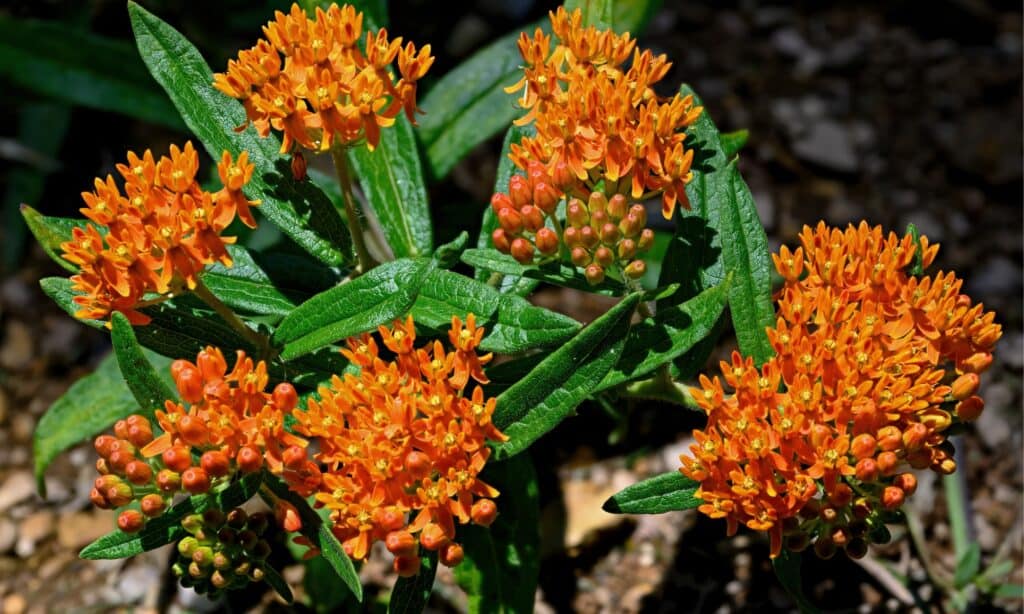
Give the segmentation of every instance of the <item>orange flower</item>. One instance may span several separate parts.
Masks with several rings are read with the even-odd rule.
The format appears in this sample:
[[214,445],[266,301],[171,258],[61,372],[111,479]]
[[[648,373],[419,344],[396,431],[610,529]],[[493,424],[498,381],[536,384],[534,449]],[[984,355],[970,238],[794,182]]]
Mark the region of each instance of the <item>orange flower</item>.
[[[634,199],[661,194],[665,219],[671,219],[677,201],[689,208],[684,189],[691,177],[692,151],[684,147],[685,129],[695,122],[701,111],[690,96],[657,97],[652,87],[665,77],[671,65],[663,55],[655,56],[649,50],[639,51],[628,33],[622,35],[582,26],[582,12],[578,9],[570,13],[561,7],[550,15],[556,45],[538,28],[532,38],[523,32],[518,45],[524,61],[524,77],[505,91],[521,93],[518,104],[529,112],[516,122],[518,126],[534,122],[537,134],[512,145],[511,157],[518,167],[528,171],[531,160],[542,164],[550,175],[561,165],[569,171],[569,181],[558,185],[569,194],[590,194],[600,183],[607,198],[619,193]],[[628,70],[623,66],[631,59]]]
[[[362,36],[363,14],[350,5],[333,5],[325,11],[317,7],[314,19],[310,19],[298,4],[293,4],[288,15],[279,11],[263,29],[265,37],[250,49],[240,51],[237,59],[229,61],[226,72],[214,75],[214,86],[227,95],[242,101],[248,118],[261,136],[267,136],[272,129],[282,133],[281,153],[293,151],[297,145],[309,150],[326,151],[335,143],[348,145],[365,139],[370,151],[378,145],[381,127],[391,126],[396,116],[404,110],[410,120],[415,122],[417,84],[433,63],[429,44],[418,50],[409,42],[403,48],[401,37],[391,40],[386,29],[365,33],[365,54],[358,44]],[[397,58],[400,78],[395,82],[390,69]]]
[[[682,459],[681,472],[700,483],[701,512],[728,520],[730,532],[740,524],[770,534],[773,557],[785,542],[801,549],[817,537],[823,553],[836,531],[853,531],[855,521],[872,526],[884,523],[883,511],[897,506],[912,493],[912,480],[896,475],[899,462],[948,474],[956,468],[944,432],[954,421],[977,418],[977,412],[957,409],[976,391],[977,372],[989,366],[992,347],[1002,332],[993,315],[959,292],[962,282],[950,273],[915,278],[906,272],[918,252],[925,267],[934,260],[938,246],[869,227],[864,223],[840,231],[819,224],[814,230],[806,226],[800,236],[802,245],[793,252],[784,246],[773,259],[786,283],[776,296],[779,317],[776,326],[766,332],[777,354],[758,369],[734,352],[731,363],[722,363],[723,380],[734,392],[726,394],[718,378],[701,377],[692,397],[708,415],[708,428],[694,433],[696,442]],[[863,555],[858,543],[850,556]]]
[[374,541],[408,542],[407,534],[421,533],[421,544],[434,550],[455,539],[455,524],[471,522],[473,505],[496,497],[498,492],[478,478],[491,452],[485,441],[503,441],[507,438],[490,422],[496,400],[485,398],[482,388],[469,382],[487,383],[482,367],[491,357],[478,355],[476,349],[484,334],[470,313],[465,323],[455,316],[448,336],[454,349],[448,352],[439,340],[427,347],[415,348],[415,326],[411,317],[390,327],[378,327],[382,344],[396,356],[393,360],[381,359],[376,339],[368,333],[348,340],[344,355],[361,370],[357,376],[347,373],[318,390],[319,400],[310,398],[305,411],[294,410],[296,432],[319,441],[319,451],[313,458],[326,468],[315,496],[317,503],[330,509],[334,532],[354,559],[365,559]]
[[258,203],[247,199],[241,191],[254,170],[243,152],[236,161],[225,151],[218,167],[224,187],[215,193],[204,191],[194,179],[198,169],[198,154],[189,141],[182,149],[171,145],[170,156],[156,160],[148,149],[141,158],[129,151],[127,164],[118,164],[117,168],[125,181],[123,195],[109,174],[105,180],[95,179],[95,191],[81,194],[86,205],[81,211],[94,224],[72,230],[72,240],[62,244],[63,257],[79,267],[82,272],[72,277],[73,287],[80,294],[73,299],[81,308],[75,316],[84,319],[107,319],[114,310],[124,313],[133,324],[146,324],[150,319],[136,308],[148,292],[165,294],[173,287],[195,287],[197,277],[206,265],[218,262],[230,266],[231,259],[224,246],[234,243],[234,238],[220,235],[237,216],[248,226],[256,227],[249,207]]

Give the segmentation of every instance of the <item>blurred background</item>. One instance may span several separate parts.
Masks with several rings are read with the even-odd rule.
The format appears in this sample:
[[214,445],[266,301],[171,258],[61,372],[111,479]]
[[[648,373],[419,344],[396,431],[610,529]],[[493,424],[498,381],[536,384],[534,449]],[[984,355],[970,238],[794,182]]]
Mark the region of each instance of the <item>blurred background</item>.
[[[663,2],[638,38],[675,62],[664,92],[691,83],[722,131],[749,129],[750,139],[739,160],[773,247],[793,242],[803,223],[867,221],[900,232],[910,222],[942,247],[934,268],[959,272],[971,297],[997,312],[1005,333],[981,391],[988,407],[958,451],[972,537],[980,545],[982,569],[997,563],[1011,583],[1024,583],[1022,564],[1022,17],[1020,3],[969,0],[852,3]],[[39,416],[74,380],[89,372],[108,350],[107,336],[74,322],[41,294],[37,281],[60,272],[33,242],[17,210],[25,202],[47,215],[78,216],[80,195],[130,150],[161,150],[190,136],[136,54],[123,2],[6,1],[0,4],[0,238],[0,600],[3,612],[287,609],[268,595],[251,594],[234,603],[211,604],[174,590],[165,549],[126,561],[84,562],[75,557],[80,547],[113,528],[113,517],[88,506],[95,454],[85,445],[62,456],[47,472],[47,501],[35,495],[30,437]],[[639,479],[676,468],[701,417],[674,405],[587,406],[530,450],[541,471],[543,557],[538,612],[785,611],[795,607],[772,576],[766,542],[754,534],[724,538],[724,525],[687,512],[648,517],[611,516],[599,510],[607,496]],[[940,611],[941,592],[929,586],[929,573],[951,577],[955,564],[943,483],[925,473],[907,511],[921,528],[916,549],[898,528],[894,542],[858,562],[838,560],[805,563],[804,586],[811,600],[829,611]],[[421,90],[484,45],[543,17],[554,2],[477,0],[463,3],[390,2],[390,32],[433,46],[437,61]],[[142,4],[193,40],[216,72],[241,48],[251,46],[274,10],[288,8],[282,0],[206,2],[142,0]],[[497,135],[473,151],[447,178],[430,185],[437,245],[480,216],[492,192],[502,135]],[[587,322],[607,307],[592,296],[565,290],[543,290],[533,300]],[[431,608],[458,612],[466,604],[449,573],[440,573]],[[390,585],[388,565],[371,563],[362,572],[372,594],[384,594]],[[978,600],[978,609],[1021,609],[1021,600]],[[303,566],[292,566],[285,575],[295,587],[302,585]],[[715,358],[734,347],[726,333]]]

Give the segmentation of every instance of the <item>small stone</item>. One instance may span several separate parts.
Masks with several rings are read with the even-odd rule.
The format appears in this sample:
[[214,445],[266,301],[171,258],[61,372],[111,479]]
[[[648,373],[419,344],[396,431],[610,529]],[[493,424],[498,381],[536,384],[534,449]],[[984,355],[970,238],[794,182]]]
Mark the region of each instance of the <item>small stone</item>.
[[0,488],[0,513],[4,512],[16,504],[32,496],[35,491],[35,482],[30,472],[26,471],[17,471],[9,476]]
[[793,144],[793,151],[799,157],[807,161],[839,172],[852,173],[858,170],[859,162],[848,132],[843,126],[833,120],[825,120],[814,123],[806,135],[796,140]]
[[22,370],[28,367],[34,355],[33,337],[31,329],[21,321],[12,320],[7,323],[2,347],[0,347],[0,366],[13,370]]
[[73,513],[62,517],[57,528],[57,538],[60,545],[64,548],[71,550],[78,550],[112,530],[114,526],[114,522],[111,512],[95,511]]
[[1020,266],[1005,256],[1000,255],[989,259],[976,271],[967,280],[969,295],[984,301],[987,297],[1007,296],[1019,296],[1022,286],[1022,272]]
[[36,422],[35,418],[28,413],[18,413],[12,417],[11,424],[11,431],[14,441],[18,443],[27,443],[31,441]]
[[15,547],[16,554],[22,558],[27,558],[34,553],[38,542],[49,536],[54,531],[54,514],[48,510],[42,510],[29,515],[20,524],[18,537]]
[[9,519],[4,517],[0,517],[0,554],[4,554],[8,552],[13,548],[17,538],[17,529],[14,523]]
[[3,614],[22,614],[27,608],[27,601],[25,597],[19,594],[15,593],[4,598],[3,603]]

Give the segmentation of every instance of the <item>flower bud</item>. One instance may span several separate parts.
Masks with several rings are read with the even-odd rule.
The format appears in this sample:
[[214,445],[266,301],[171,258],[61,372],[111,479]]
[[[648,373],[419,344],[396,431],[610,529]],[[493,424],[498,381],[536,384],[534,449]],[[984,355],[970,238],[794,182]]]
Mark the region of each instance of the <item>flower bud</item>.
[[135,533],[141,530],[145,523],[145,519],[140,511],[133,509],[123,510],[118,516],[117,521],[118,528],[125,533]]
[[956,379],[953,383],[951,389],[951,393],[954,399],[958,401],[963,401],[976,393],[980,384],[980,377],[975,373],[965,373]]
[[529,231],[534,233],[544,226],[544,216],[541,210],[537,207],[530,205],[522,207],[521,213],[523,226]]
[[845,547],[845,552],[848,557],[855,560],[863,558],[867,554],[868,548],[867,542],[863,538],[857,537],[850,540]]
[[272,394],[273,401],[276,407],[283,412],[289,412],[297,406],[298,402],[298,395],[293,385],[287,382],[283,382],[276,385]]
[[591,264],[585,268],[584,272],[587,282],[591,285],[597,285],[603,282],[605,278],[605,271],[599,264]]
[[510,208],[503,208],[498,214],[498,221],[502,228],[510,235],[514,236],[520,234],[523,229],[523,219],[519,212]]
[[423,452],[417,451],[411,451],[406,455],[404,464],[406,469],[414,479],[419,480],[429,475],[433,468],[433,464],[429,455]]
[[182,484],[185,490],[192,494],[201,494],[207,492],[210,487],[210,479],[206,472],[201,467],[191,467],[184,471],[181,475]]
[[828,495],[828,499],[829,503],[837,508],[844,508],[849,504],[853,497],[853,492],[850,486],[844,483],[838,483]]
[[616,223],[623,219],[628,214],[628,204],[625,196],[621,194],[614,194],[609,201],[607,210],[612,222]]
[[928,429],[938,432],[945,430],[952,424],[952,418],[950,414],[944,410],[933,408],[928,408],[920,413],[919,417],[926,433]]
[[879,447],[884,451],[894,451],[900,448],[902,444],[902,434],[898,427],[892,426],[885,426],[878,430],[877,435],[877,442]]
[[200,545],[194,549],[191,555],[192,561],[201,568],[211,567],[213,563],[214,555],[211,547]]
[[975,395],[967,398],[957,403],[955,410],[957,417],[963,421],[972,421],[977,419],[981,414],[984,408],[984,402],[979,396]]
[[636,242],[632,239],[626,238],[618,243],[617,250],[618,255],[621,260],[630,260],[636,256],[637,250]]
[[903,447],[909,452],[920,449],[924,441],[928,434],[928,429],[923,423],[915,423],[906,428],[902,435]]
[[993,360],[992,354],[987,352],[980,352],[972,355],[962,361],[957,365],[962,371],[979,374],[987,370],[990,366]]
[[[274,508],[275,516],[279,525],[287,531],[294,532],[301,530],[303,524],[297,508],[288,501],[278,500]],[[240,539],[244,539],[240,533]]]
[[96,488],[92,488],[89,497],[91,503],[96,507],[100,509],[110,509],[114,506],[110,505],[102,491]]
[[291,445],[282,453],[282,461],[285,468],[294,471],[302,469],[306,462],[306,452],[302,447],[295,445]]
[[98,480],[95,485],[110,506],[114,508],[126,505],[132,501],[134,496],[133,491],[130,485],[113,475],[104,477],[113,479],[107,481],[105,487],[101,487]]
[[616,225],[610,222],[603,225],[600,229],[600,240],[607,245],[612,246],[617,243],[621,236]]
[[544,227],[539,229],[536,233],[535,238],[535,243],[538,250],[544,255],[552,255],[558,251],[559,244],[557,234],[549,228]]
[[134,460],[125,465],[125,474],[128,480],[133,484],[139,486],[145,485],[149,483],[153,476],[152,470],[146,462],[138,460]]
[[95,465],[97,471],[100,475],[111,473],[111,468],[107,460],[103,458],[97,458]]
[[248,521],[248,516],[244,509],[240,508],[233,508],[226,514],[225,523],[230,527],[234,529],[241,529],[245,527]]
[[533,195],[531,187],[527,179],[520,175],[513,175],[509,181],[509,195],[514,205],[517,209],[531,203]]
[[862,433],[853,439],[850,450],[856,459],[864,459],[873,456],[876,451],[877,443],[874,437],[867,433]]
[[591,212],[589,225],[593,228],[595,232],[600,232],[601,228],[607,223],[609,223],[609,215],[604,211],[598,211],[596,212]]
[[[210,583],[215,589],[219,590],[227,588],[231,581],[222,572],[222,570],[215,570],[210,576]],[[214,560],[217,561],[216,554]]]
[[899,462],[897,455],[891,451],[886,451],[881,453],[876,457],[875,461],[879,471],[884,476],[888,476],[893,474]]
[[856,462],[855,471],[855,475],[858,480],[865,482],[871,482],[877,479],[879,472],[877,464],[873,458],[863,458]]
[[[128,418],[128,429],[126,439],[133,445],[139,448],[143,448],[153,440],[153,435],[151,426],[147,420],[141,416],[136,415]],[[132,419],[137,417],[137,421]]]
[[163,492],[175,492],[181,489],[181,478],[180,474],[169,469],[164,469],[159,471],[156,478],[157,488]]
[[202,400],[204,383],[200,372],[189,364],[178,372],[178,375],[174,379],[180,395],[182,399],[191,404],[195,404]]
[[396,556],[393,563],[393,568],[397,575],[401,577],[412,577],[419,573],[421,563],[419,557],[415,556]]
[[94,448],[101,458],[108,458],[117,439],[109,434],[102,434],[94,439]]
[[491,235],[492,243],[497,250],[506,254],[510,253],[510,242],[508,237],[503,228],[496,228]]
[[561,193],[552,185],[541,180],[534,185],[533,198],[534,205],[547,214],[552,214],[561,198]]
[[533,262],[534,252],[534,247],[526,239],[519,237],[514,240],[511,245],[511,254],[520,264],[530,264]]
[[162,496],[158,494],[153,493],[143,496],[140,502],[140,509],[145,516],[151,518],[158,516],[166,509],[166,502]]
[[127,439],[128,426],[127,421],[122,419],[123,420],[117,420],[114,425],[113,430],[116,437],[122,439]]
[[563,240],[566,245],[571,248],[581,245],[581,237],[579,229],[569,226],[563,231]]
[[387,534],[385,538],[385,545],[389,552],[398,556],[406,555],[407,556],[415,554],[416,548],[416,542],[414,537],[407,531],[402,530],[400,531],[393,531]]
[[837,551],[836,546],[831,539],[823,536],[818,538],[815,542],[814,547],[814,551],[817,557],[823,560],[831,559]]
[[599,242],[599,237],[592,227],[588,225],[583,227],[579,230],[580,238],[580,244],[587,249],[593,249]]
[[209,433],[208,429],[199,416],[185,415],[178,419],[178,430],[179,434],[184,441],[190,445],[197,446],[201,446],[207,444]]
[[911,473],[903,473],[896,476],[893,482],[893,485],[899,488],[908,496],[913,495],[916,490],[917,484],[917,480],[915,475]]
[[637,241],[637,248],[640,253],[644,253],[653,246],[655,237],[654,231],[648,228],[644,228],[641,232]]
[[944,475],[950,475],[955,472],[956,468],[956,464],[954,460],[950,458],[946,458],[940,462],[937,466],[933,467],[935,469],[939,472]]
[[192,460],[190,452],[187,448],[180,446],[174,446],[164,451],[161,456],[164,466],[177,473],[181,473],[191,466]]
[[608,206],[608,198],[601,192],[592,192],[589,197],[587,207],[592,217],[595,213],[605,213]]
[[199,546],[199,541],[193,536],[190,535],[183,538],[178,542],[177,547],[179,554],[183,557],[191,559],[193,553]]
[[196,364],[204,380],[208,382],[215,381],[222,379],[227,370],[227,363],[221,352],[215,348],[209,347],[200,352],[197,356]]
[[506,194],[500,193],[495,193],[492,197],[490,203],[491,208],[496,216],[503,208],[515,208],[510,198]]
[[555,164],[551,174],[552,182],[557,188],[563,192],[572,184],[576,181],[576,177],[564,161],[560,161]]
[[295,151],[292,155],[290,163],[291,171],[294,180],[298,182],[304,181],[307,176],[307,163],[304,156],[301,151]]
[[497,515],[497,507],[493,500],[487,499],[479,499],[473,505],[471,509],[471,517],[473,522],[478,525],[485,527],[491,526]]
[[574,198],[568,201],[566,208],[566,216],[569,226],[576,228],[581,228],[589,223],[589,214],[583,203],[579,200]]
[[625,269],[625,275],[632,279],[638,279],[643,277],[646,272],[646,262],[638,259],[631,262]]
[[262,467],[263,461],[263,457],[257,449],[251,446],[242,446],[236,455],[236,462],[240,471],[247,474],[258,471]]
[[187,368],[194,367],[189,361],[182,359],[177,359],[172,362],[170,368],[170,372],[172,376],[172,379],[176,380],[178,376],[183,370]]
[[526,171],[526,177],[530,186],[532,186],[541,181],[545,181],[548,177],[545,165],[537,160],[531,160],[527,162]]
[[881,500],[884,508],[890,510],[899,508],[904,503],[904,491],[898,487],[894,486],[887,486],[883,491]]
[[594,261],[603,267],[610,267],[615,261],[615,256],[611,249],[603,245],[594,250]]
[[585,248],[578,246],[571,249],[570,257],[573,264],[580,267],[584,267],[591,263],[591,257],[589,252]]
[[448,542],[448,538],[440,526],[434,523],[428,523],[420,533],[420,542],[422,546],[428,550],[435,551]]
[[439,561],[444,565],[450,567],[454,567],[458,565],[463,561],[464,555],[463,548],[458,544],[450,542],[441,547],[439,555]]

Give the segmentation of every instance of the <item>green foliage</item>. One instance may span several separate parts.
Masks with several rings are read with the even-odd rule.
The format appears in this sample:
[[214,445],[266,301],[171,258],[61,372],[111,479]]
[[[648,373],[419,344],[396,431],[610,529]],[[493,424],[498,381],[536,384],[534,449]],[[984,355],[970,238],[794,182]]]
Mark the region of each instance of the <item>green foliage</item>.
[[138,342],[131,325],[126,316],[120,313],[114,313],[111,319],[112,328],[111,333],[113,348],[122,375],[140,408],[139,413],[149,418],[154,417],[156,409],[163,409],[165,401],[177,398],[170,387],[161,379]]
[[479,270],[530,279],[590,292],[612,296],[622,295],[625,291],[625,286],[619,281],[609,278],[598,286],[591,285],[579,269],[568,264],[553,262],[536,265],[524,265],[518,262],[511,256],[500,252],[492,248],[486,249],[467,249],[462,255],[463,262]]
[[429,600],[436,574],[438,562],[438,552],[427,551],[421,547],[419,553],[421,564],[419,572],[411,577],[401,577],[396,581],[390,597],[387,610],[389,614],[412,614],[422,612]]
[[671,511],[691,509],[700,505],[701,501],[694,495],[700,484],[684,476],[678,471],[671,471],[647,479],[632,485],[615,494],[604,503],[603,509],[610,513],[647,514],[657,514]]
[[801,573],[801,554],[783,549],[772,561],[774,571],[781,585],[795,602],[803,614],[816,614],[820,610],[811,603],[803,593]]

